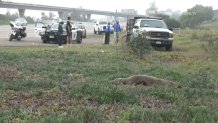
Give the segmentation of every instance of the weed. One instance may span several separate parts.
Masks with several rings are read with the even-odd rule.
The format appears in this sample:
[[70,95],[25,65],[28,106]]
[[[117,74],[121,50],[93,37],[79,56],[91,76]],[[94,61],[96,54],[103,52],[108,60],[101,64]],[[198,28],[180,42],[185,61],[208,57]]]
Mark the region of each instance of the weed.
[[152,49],[152,46],[151,46],[149,41],[147,40],[146,35],[147,35],[146,32],[141,33],[143,34],[139,34],[136,36],[132,36],[132,37],[128,42],[127,40],[126,44],[128,48],[129,52],[140,57],[141,58],[145,55],[150,53]]
[[99,102],[100,103],[112,103],[117,102],[117,103],[121,102],[126,103],[133,104],[137,102],[137,99],[132,95],[117,88],[113,87],[107,87],[104,85],[101,86],[97,85],[96,85],[85,84],[81,86],[83,87],[73,87],[71,93],[72,96],[83,96],[88,95],[92,98]]

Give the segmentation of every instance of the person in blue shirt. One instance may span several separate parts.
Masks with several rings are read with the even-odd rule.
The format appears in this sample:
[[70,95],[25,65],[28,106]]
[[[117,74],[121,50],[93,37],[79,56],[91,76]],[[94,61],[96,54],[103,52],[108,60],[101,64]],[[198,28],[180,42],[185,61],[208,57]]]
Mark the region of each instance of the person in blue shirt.
[[115,34],[115,42],[118,43],[119,39],[119,35],[121,31],[121,27],[118,20],[117,22],[116,20],[116,22],[113,26]]
[[105,34],[105,40],[104,44],[109,44],[110,40],[110,36],[111,30],[110,23],[109,21],[106,27]]

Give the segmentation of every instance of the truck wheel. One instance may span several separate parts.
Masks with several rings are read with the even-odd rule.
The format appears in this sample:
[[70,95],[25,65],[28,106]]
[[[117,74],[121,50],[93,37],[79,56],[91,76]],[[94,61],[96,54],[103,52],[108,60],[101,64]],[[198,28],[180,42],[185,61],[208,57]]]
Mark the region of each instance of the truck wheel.
[[77,43],[81,44],[82,42],[82,33],[78,33],[77,38]]
[[85,33],[83,37],[84,38],[86,38],[86,30]]
[[13,39],[13,35],[11,34],[9,38],[9,41],[12,41]]
[[165,46],[166,51],[172,51],[172,44],[170,44],[168,45]]
[[42,41],[43,43],[47,43],[47,40],[43,39]]
[[63,44],[67,44],[67,37],[65,37],[64,40]]
[[82,37],[79,37],[77,41],[78,44],[81,44],[82,42]]

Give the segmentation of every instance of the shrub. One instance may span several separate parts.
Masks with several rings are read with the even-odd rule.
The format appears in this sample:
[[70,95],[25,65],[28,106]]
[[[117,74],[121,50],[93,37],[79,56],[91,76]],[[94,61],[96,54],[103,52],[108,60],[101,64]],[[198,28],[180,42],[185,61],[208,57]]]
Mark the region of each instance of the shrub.
[[218,40],[217,31],[211,30],[207,30],[204,29],[200,30],[195,30],[191,32],[190,38],[194,40],[205,41]]
[[151,52],[152,48],[152,46],[151,46],[149,41],[146,38],[146,32],[143,32],[143,33],[136,35],[132,36],[132,38],[128,41],[126,43],[127,47],[129,52],[134,54],[140,57],[142,57],[146,54],[149,54]]
[[199,38],[198,37],[196,33],[197,32],[193,32],[191,35],[191,39],[195,40]]
[[205,43],[202,47],[206,52],[210,54],[214,57],[216,57],[218,53],[218,41],[216,40],[212,40],[208,41],[208,43],[206,46]]

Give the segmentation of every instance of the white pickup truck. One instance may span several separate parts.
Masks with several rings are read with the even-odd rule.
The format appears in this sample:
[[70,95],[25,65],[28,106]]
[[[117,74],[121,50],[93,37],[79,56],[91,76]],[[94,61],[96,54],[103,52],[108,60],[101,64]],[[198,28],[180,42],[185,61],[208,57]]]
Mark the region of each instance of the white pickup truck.
[[136,35],[143,32],[146,32],[146,37],[150,42],[151,45],[157,47],[166,47],[164,48],[168,51],[171,51],[172,49],[174,37],[173,39],[173,33],[172,28],[168,28],[165,22],[160,18],[153,18],[145,17],[139,18],[135,17],[134,19],[130,19],[128,24],[126,25],[130,27],[130,28],[134,28],[132,30],[133,35],[137,34]]
[[[106,27],[108,23],[107,21],[97,21],[94,25],[94,34],[100,34],[105,32],[106,28]],[[111,26],[111,33],[115,32],[114,31],[112,23]]]

